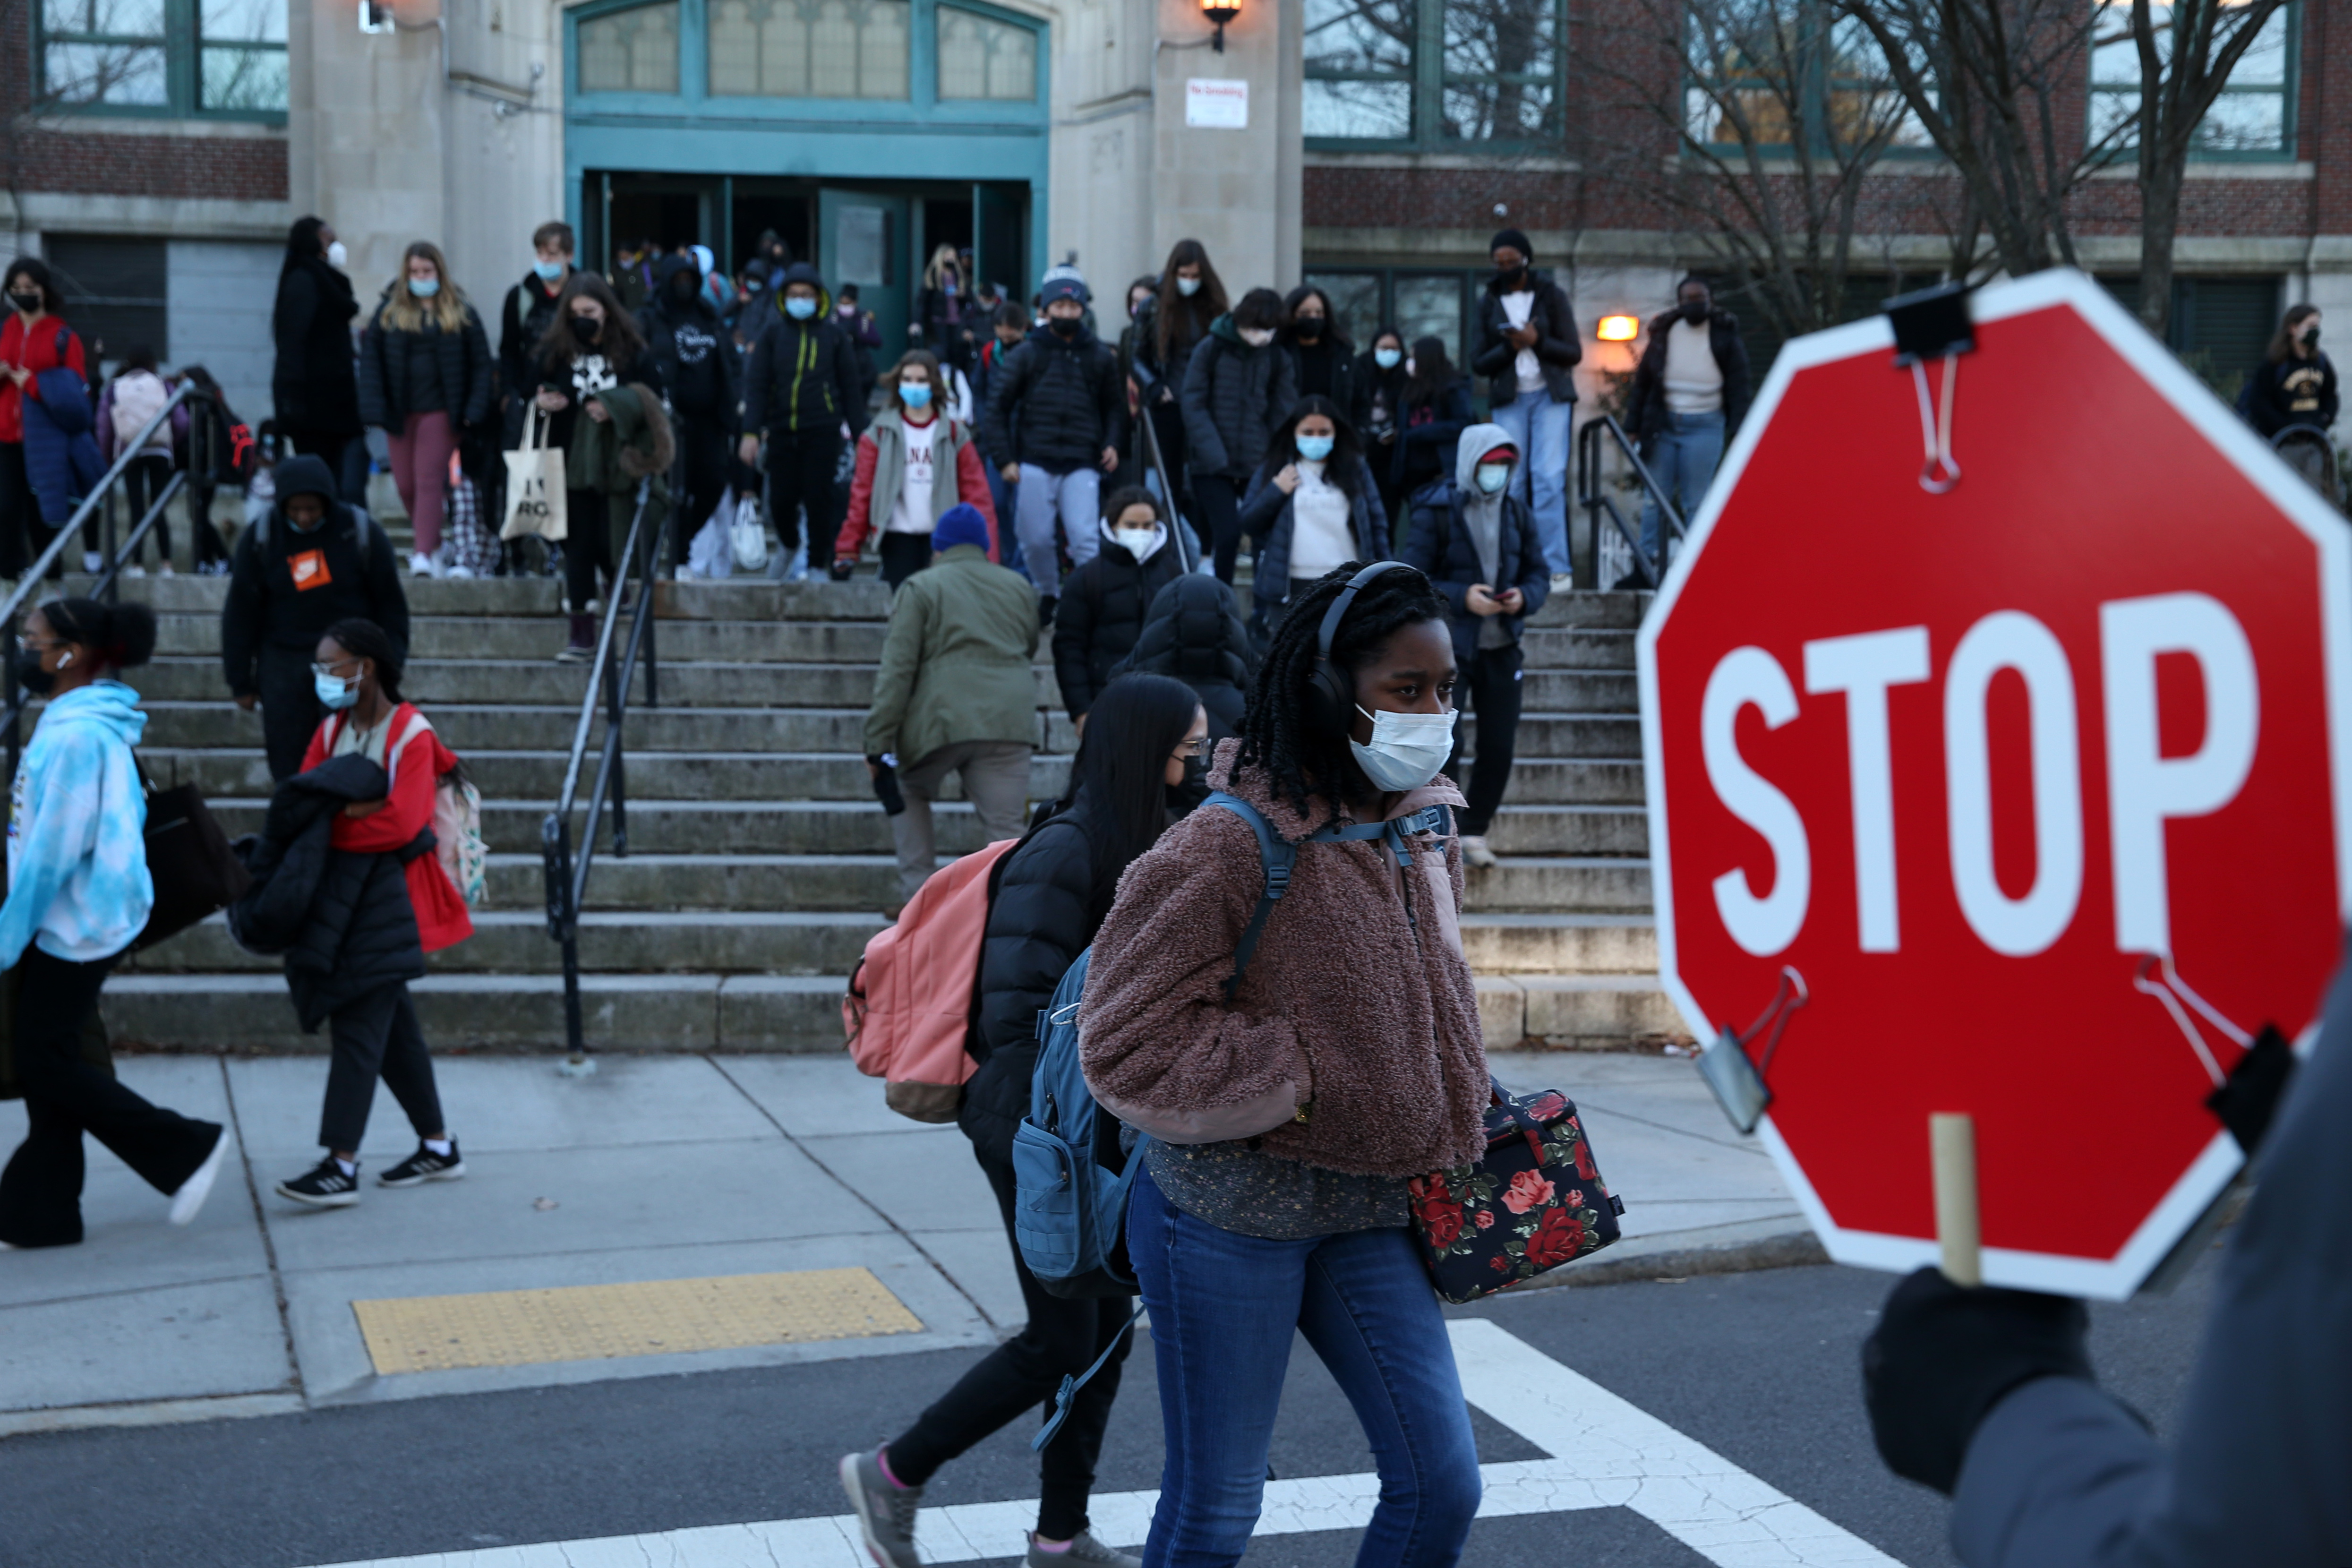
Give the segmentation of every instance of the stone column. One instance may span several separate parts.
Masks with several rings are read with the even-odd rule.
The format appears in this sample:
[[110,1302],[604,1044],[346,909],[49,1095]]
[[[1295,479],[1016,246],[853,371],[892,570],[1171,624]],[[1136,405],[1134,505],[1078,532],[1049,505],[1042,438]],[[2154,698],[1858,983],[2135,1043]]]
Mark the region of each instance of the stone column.
[[1158,0],[1159,53],[1154,67],[1152,255],[1160,258],[1181,237],[1200,238],[1234,296],[1257,286],[1288,287],[1299,277],[1302,163],[1298,115],[1303,0],[1240,0],[1240,16],[1226,26],[1223,52],[1211,48],[1212,27],[1196,0]]

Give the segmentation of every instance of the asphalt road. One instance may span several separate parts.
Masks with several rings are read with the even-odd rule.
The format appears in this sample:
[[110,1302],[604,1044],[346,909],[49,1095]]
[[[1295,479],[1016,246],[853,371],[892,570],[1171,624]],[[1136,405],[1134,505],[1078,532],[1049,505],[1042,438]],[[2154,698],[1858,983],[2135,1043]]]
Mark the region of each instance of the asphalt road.
[[[786,1367],[349,1406],[275,1418],[0,1439],[0,1564],[14,1568],[278,1568],[844,1512],[834,1468],[840,1453],[894,1434],[974,1357],[967,1351],[875,1356]],[[1886,1276],[1820,1267],[1664,1282],[1534,1292],[1468,1308],[1802,1502],[1911,1568],[1949,1564],[1943,1500],[1887,1476],[1873,1454],[1857,1393],[1857,1350],[1891,1281]],[[2094,1310],[2094,1355],[2108,1385],[2166,1429],[2193,1357],[2213,1270],[2210,1257],[2173,1296]],[[1580,1568],[1696,1568],[1706,1560],[1626,1510],[1480,1520],[1464,1563],[1573,1562]],[[1302,1344],[1294,1359],[1272,1463],[1282,1478],[1358,1473],[1371,1465],[1346,1403]],[[1097,1488],[1106,1492],[1156,1485],[1160,1445],[1149,1347],[1139,1344],[1107,1441]],[[928,1501],[977,1503],[1034,1496],[1026,1430],[1003,1432],[940,1473]],[[1252,1568],[1348,1568],[1357,1531],[1261,1537],[1247,1560]],[[1541,1458],[1526,1438],[1474,1411],[1484,1461]]]

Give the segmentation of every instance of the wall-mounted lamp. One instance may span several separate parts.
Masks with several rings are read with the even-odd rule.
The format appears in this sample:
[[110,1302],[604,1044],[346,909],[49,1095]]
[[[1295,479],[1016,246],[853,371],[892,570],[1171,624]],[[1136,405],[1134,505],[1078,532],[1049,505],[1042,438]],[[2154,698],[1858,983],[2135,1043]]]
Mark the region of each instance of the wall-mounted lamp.
[[1240,5],[1222,0],[1202,0],[1202,15],[1215,26],[1212,51],[1222,53],[1223,48],[1224,27],[1240,16]]
[[1619,342],[1634,341],[1639,335],[1641,323],[1635,316],[1628,314],[1614,314],[1602,317],[1598,323],[1596,334],[1601,342]]

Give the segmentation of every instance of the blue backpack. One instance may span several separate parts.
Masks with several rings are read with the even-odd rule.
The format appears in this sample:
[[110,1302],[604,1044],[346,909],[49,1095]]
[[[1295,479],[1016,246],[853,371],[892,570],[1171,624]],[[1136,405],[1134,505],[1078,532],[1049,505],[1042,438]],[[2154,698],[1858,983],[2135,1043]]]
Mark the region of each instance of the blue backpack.
[[[1121,1122],[1098,1110],[1082,1072],[1077,1020],[1091,955],[1090,947],[1071,963],[1036,1022],[1041,1048],[1033,1076],[1031,1110],[1015,1131],[1011,1152],[1016,1182],[1013,1232],[1024,1262],[1048,1293],[1062,1297],[1124,1296],[1138,1293],[1123,1248],[1126,1211],[1133,1181],[1143,1165],[1143,1145],[1121,1151]],[[1259,845],[1265,888],[1236,948],[1224,992],[1231,1000],[1276,904],[1287,890],[1298,854],[1248,802],[1216,791],[1198,809],[1227,809],[1250,825]],[[1449,808],[1435,805],[1395,821],[1318,828],[1302,842],[1388,839],[1400,867],[1412,862],[1408,835],[1430,830],[1444,839],[1452,830]],[[1108,1349],[1083,1375],[1066,1376],[1056,1396],[1056,1410],[1031,1445],[1040,1450],[1059,1427],[1078,1388],[1094,1376],[1112,1352]]]

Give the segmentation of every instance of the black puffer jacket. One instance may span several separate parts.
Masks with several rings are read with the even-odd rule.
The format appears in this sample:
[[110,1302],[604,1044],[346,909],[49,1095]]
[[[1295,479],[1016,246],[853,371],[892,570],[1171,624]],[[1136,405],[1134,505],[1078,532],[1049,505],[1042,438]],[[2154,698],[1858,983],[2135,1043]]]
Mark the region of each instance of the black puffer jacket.
[[1124,448],[1129,435],[1126,402],[1115,351],[1083,328],[1068,340],[1049,329],[1034,331],[1003,360],[993,375],[981,425],[982,447],[1000,462],[1017,460],[1058,476],[1097,467],[1106,447]]
[[1183,558],[1177,541],[1170,536],[1140,564],[1128,550],[1105,536],[1095,557],[1076,570],[1063,586],[1053,637],[1054,662],[1064,704],[1074,720],[1085,714],[1112,677],[1110,671],[1135,646],[1152,599],[1167,583],[1183,572]]
[[1161,589],[1151,603],[1141,632],[1129,656],[1112,669],[1112,678],[1134,671],[1160,674],[1184,681],[1198,695],[1207,713],[1211,742],[1233,738],[1238,733],[1255,669],[1255,648],[1232,589],[1213,577],[1195,573],[1179,576]]
[[349,325],[360,310],[348,279],[318,256],[289,265],[281,275],[273,312],[274,364],[271,388],[278,423],[284,431],[346,437],[361,434],[362,422]]
[[[726,352],[727,328],[701,291],[699,269],[691,257],[673,254],[659,265],[656,289],[640,317],[642,330],[673,408],[693,425],[733,433],[739,422],[737,379],[731,354]],[[683,303],[676,297],[674,279],[693,278],[695,294]]]
[[[855,348],[847,332],[833,320],[833,300],[815,268],[803,262],[789,267],[759,308],[762,325],[752,347],[743,378],[742,430],[748,434],[791,434],[835,431],[845,421],[852,438],[866,426],[870,383],[859,376]],[[793,319],[782,308],[782,289],[794,283],[806,283],[817,290],[817,311],[806,320]]]
[[[464,323],[457,331],[443,331],[429,313],[417,331],[390,326],[381,307],[362,334],[358,393],[362,418],[365,424],[399,434],[409,414],[445,410],[456,430],[482,426],[489,414],[494,385],[493,361],[483,323],[470,305],[463,305]],[[437,387],[437,402],[429,393]]]
[[333,758],[278,785],[260,835],[241,838],[236,847],[253,879],[252,888],[226,911],[232,935],[251,952],[282,954],[299,1021],[310,1033],[336,1010],[385,985],[423,977],[425,972],[419,931],[406,886],[404,865],[436,845],[430,828],[396,855],[334,850],[330,837],[335,816],[346,804],[383,799],[389,785],[383,768],[355,753]]
[[1254,348],[1241,338],[1229,315],[1219,318],[1190,360],[1181,395],[1190,471],[1243,480],[1254,474],[1264,458],[1273,435],[1297,399],[1291,359],[1277,342]]
[[1038,1050],[1034,1022],[1070,964],[1090,944],[1108,908],[1095,908],[1092,846],[1083,827],[1082,800],[1038,826],[1001,862],[985,931],[978,990],[978,1026],[971,1047],[981,1065],[966,1087],[958,1122],[983,1156],[1009,1163],[1013,1132],[1029,1108],[1030,1082]]

